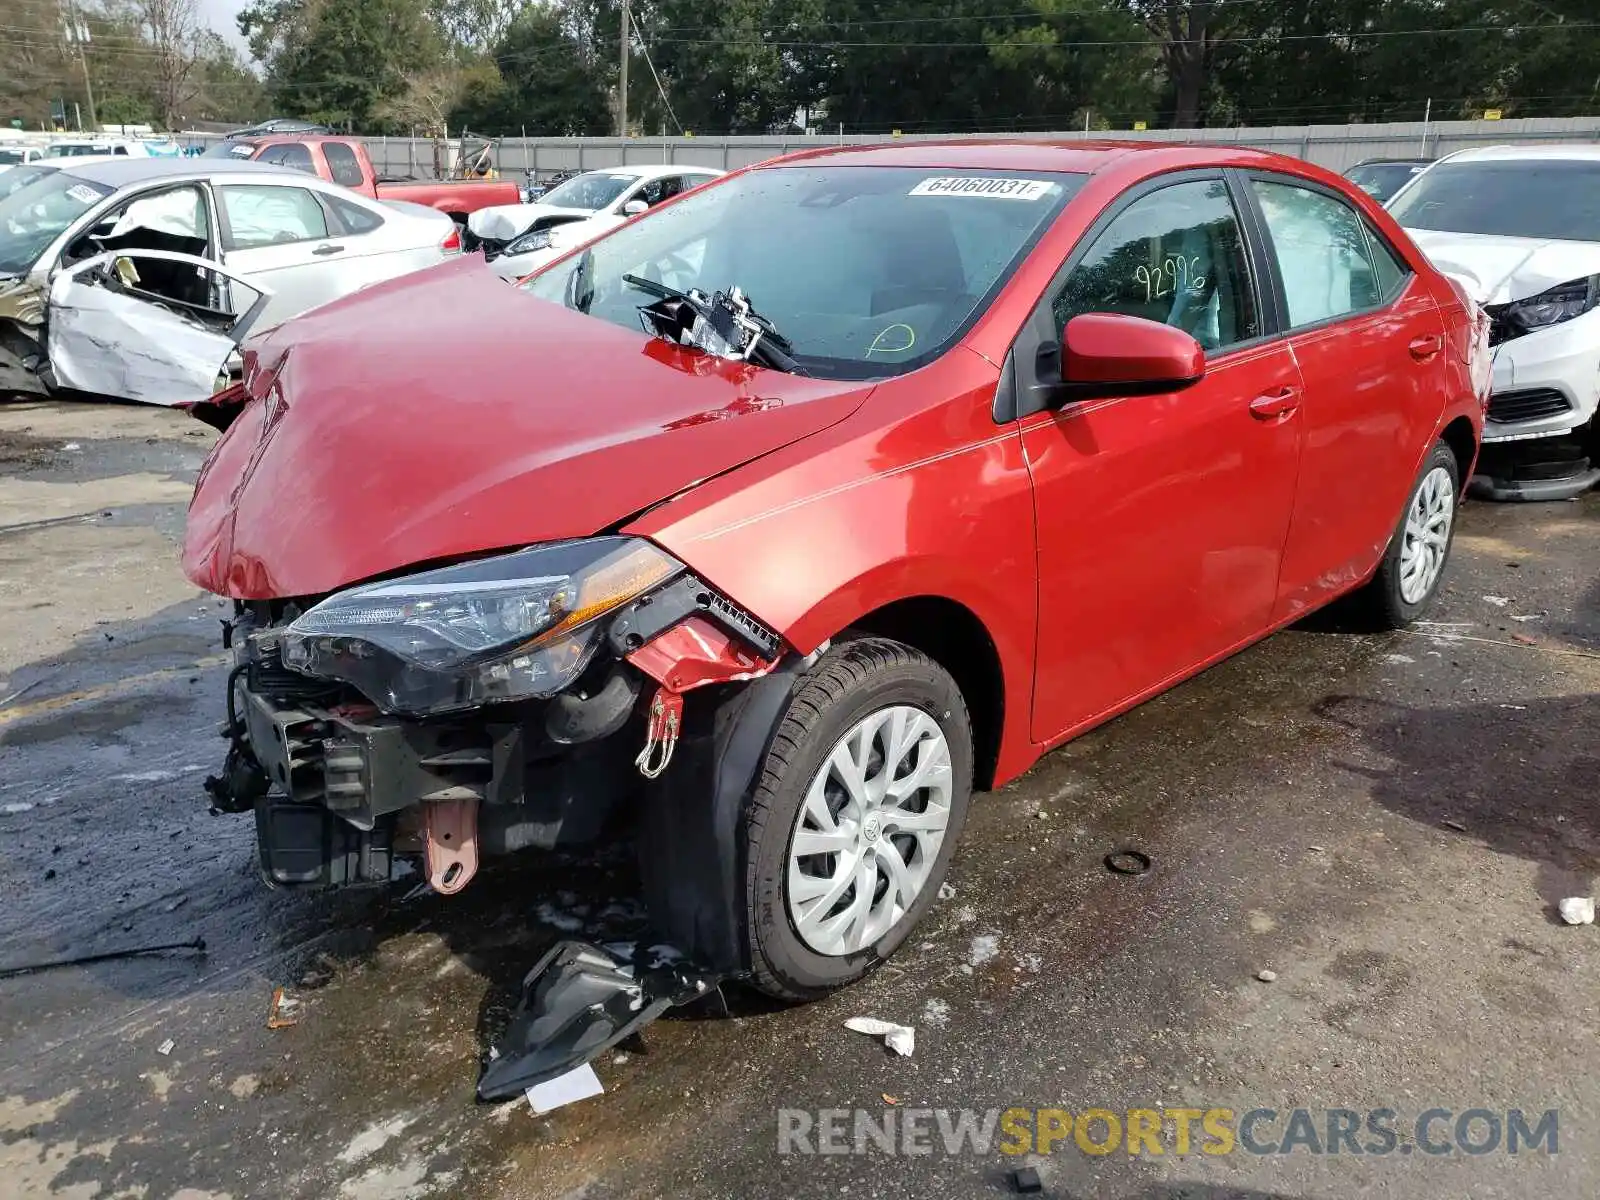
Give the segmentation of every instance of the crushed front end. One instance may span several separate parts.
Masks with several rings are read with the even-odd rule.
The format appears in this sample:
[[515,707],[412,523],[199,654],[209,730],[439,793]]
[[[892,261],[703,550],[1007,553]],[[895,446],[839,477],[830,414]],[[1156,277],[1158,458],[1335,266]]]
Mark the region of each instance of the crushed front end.
[[485,856],[594,841],[669,764],[682,728],[685,691],[761,677],[779,658],[779,639],[651,544],[632,538],[604,537],[546,545],[356,587],[322,598],[238,602],[226,635],[236,660],[228,680],[225,767],[206,787],[217,810],[255,813],[262,876],[273,886],[325,887],[386,881],[399,860],[419,860],[433,889],[449,895],[468,885]]

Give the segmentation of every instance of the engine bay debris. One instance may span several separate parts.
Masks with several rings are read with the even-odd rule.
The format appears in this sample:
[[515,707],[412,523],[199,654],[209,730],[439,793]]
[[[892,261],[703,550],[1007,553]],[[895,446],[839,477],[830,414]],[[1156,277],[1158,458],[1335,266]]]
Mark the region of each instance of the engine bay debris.
[[698,968],[665,946],[642,946],[627,961],[596,944],[569,939],[554,946],[525,977],[521,1001],[510,1025],[501,1037],[476,1089],[480,1100],[507,1100],[579,1068],[657,1019],[669,1009],[718,994],[724,976]]

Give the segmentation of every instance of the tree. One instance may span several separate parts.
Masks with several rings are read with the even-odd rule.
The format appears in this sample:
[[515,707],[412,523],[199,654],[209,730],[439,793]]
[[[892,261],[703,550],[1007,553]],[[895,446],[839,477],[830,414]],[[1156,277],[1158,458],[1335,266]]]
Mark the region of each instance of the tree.
[[133,7],[151,49],[151,78],[157,106],[163,124],[169,129],[178,127],[181,110],[199,91],[198,65],[202,43],[198,21],[196,0],[133,0]]
[[564,12],[550,7],[528,8],[516,18],[495,48],[490,69],[498,72],[493,78],[480,67],[466,78],[453,119],[456,125],[491,134],[534,133],[548,135],[604,134],[612,126],[603,74],[570,30]]
[[[1202,106],[1219,40],[1228,37],[1241,7],[1252,7],[1248,0],[1233,4],[1228,0],[1121,0],[1130,12],[1142,22],[1158,46],[1171,96],[1172,126],[1187,129],[1201,124]],[[1269,10],[1271,5],[1254,5]]]
[[407,128],[381,118],[381,107],[405,94],[410,79],[445,64],[445,45],[422,0],[257,0],[239,15],[240,28],[250,40],[252,52],[266,64],[268,92],[278,112],[354,129],[405,132]]

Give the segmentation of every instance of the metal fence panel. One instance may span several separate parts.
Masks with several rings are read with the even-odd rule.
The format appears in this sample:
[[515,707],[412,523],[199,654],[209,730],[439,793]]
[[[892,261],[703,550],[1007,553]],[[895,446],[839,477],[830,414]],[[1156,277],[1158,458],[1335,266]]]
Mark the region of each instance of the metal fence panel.
[[[1059,140],[1109,139],[1244,145],[1306,159],[1338,172],[1368,158],[1435,156],[1477,146],[1513,143],[1600,143],[1600,116],[1479,121],[1417,122],[1135,131],[1079,131],[1018,135],[1019,140]],[[642,138],[514,137],[494,140],[493,162],[502,174],[520,175],[529,169],[541,178],[557,172],[668,162],[729,169],[750,165],[782,154],[840,144],[859,145],[903,141],[991,138],[994,134],[919,134],[898,138],[885,134],[851,134],[847,131],[809,135]],[[430,139],[361,137],[380,175],[431,178],[435,172],[435,147]],[[185,144],[203,146],[219,139],[209,134],[184,136]],[[453,162],[460,143],[452,140],[438,157],[446,164]]]

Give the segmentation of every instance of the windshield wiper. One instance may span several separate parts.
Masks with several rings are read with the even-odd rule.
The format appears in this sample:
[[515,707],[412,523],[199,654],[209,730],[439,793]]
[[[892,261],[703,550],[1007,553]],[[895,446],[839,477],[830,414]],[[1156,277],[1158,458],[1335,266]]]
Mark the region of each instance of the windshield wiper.
[[[646,306],[640,309],[652,332],[674,341],[731,359],[750,361],[792,374],[805,374],[794,357],[792,345],[768,319],[757,314],[737,286],[727,293],[718,292],[709,298],[697,291],[685,292],[641,276],[624,273],[622,282],[656,297],[662,304]],[[687,306],[699,321],[687,320],[667,306]]]

